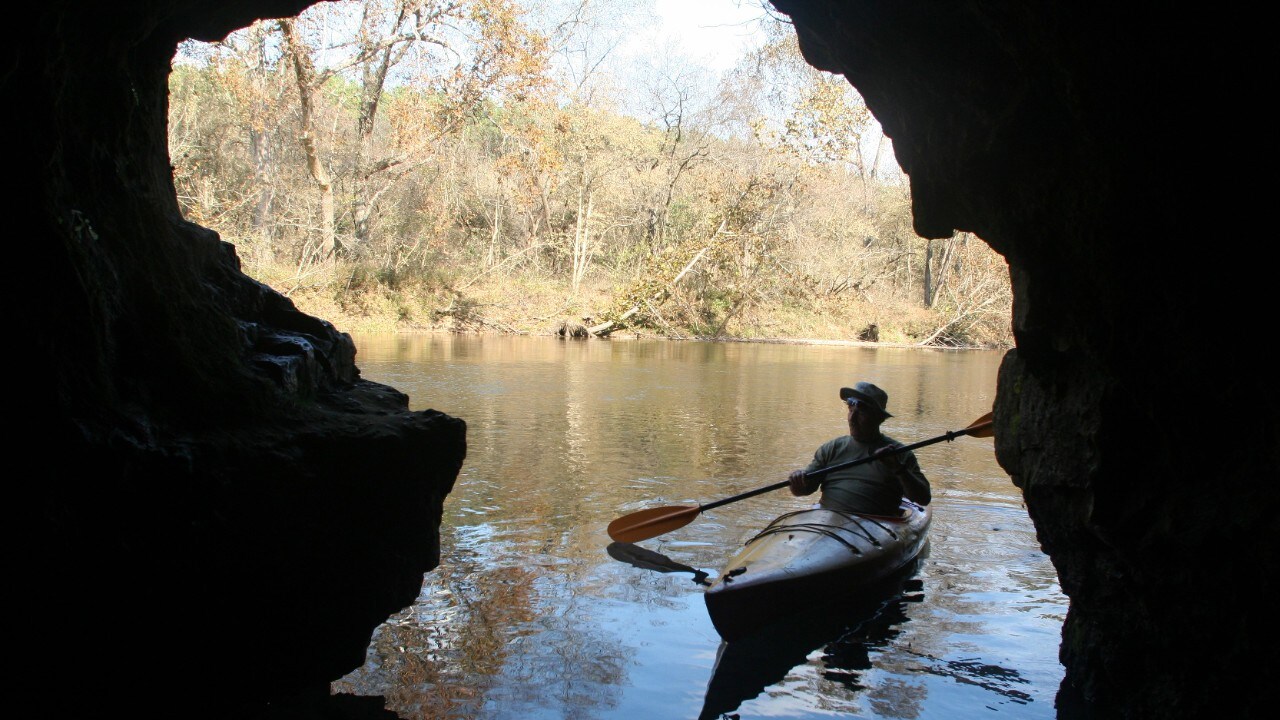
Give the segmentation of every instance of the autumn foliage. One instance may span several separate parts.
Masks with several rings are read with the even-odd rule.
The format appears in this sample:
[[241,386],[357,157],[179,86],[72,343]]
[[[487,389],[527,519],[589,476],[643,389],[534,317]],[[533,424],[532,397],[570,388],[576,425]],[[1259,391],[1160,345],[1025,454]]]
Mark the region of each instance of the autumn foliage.
[[1009,343],[1010,282],[1004,261],[972,235],[927,241],[912,233],[907,182],[891,163],[891,147],[851,85],[803,65],[788,27],[765,17],[760,47],[718,78],[675,55],[629,63],[627,73],[606,72],[626,37],[625,13],[592,17],[587,3],[524,7],[511,0],[371,0],[319,4],[297,17],[260,22],[212,45],[185,43],[175,60],[171,83],[170,146],[180,203],[189,219],[212,228],[237,247],[246,271],[290,296],[303,308],[349,329],[434,329],[556,332],[571,327],[681,337],[869,339],[939,345],[1001,345]]

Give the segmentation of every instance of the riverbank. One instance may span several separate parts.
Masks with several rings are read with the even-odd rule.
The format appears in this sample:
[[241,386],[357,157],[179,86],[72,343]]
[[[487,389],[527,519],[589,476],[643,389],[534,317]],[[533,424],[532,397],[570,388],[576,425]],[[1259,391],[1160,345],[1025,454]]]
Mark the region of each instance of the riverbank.
[[[260,279],[287,294],[301,311],[325,319],[347,333],[420,332],[482,333],[541,336],[585,336],[587,329],[612,318],[607,315],[615,300],[612,287],[584,285],[576,294],[555,283],[516,276],[452,287],[371,281],[301,285],[285,277]],[[659,311],[644,313],[637,322],[612,331],[608,337],[794,344],[884,347],[1005,348],[1013,346],[1007,311],[992,317],[967,317],[957,308],[924,308],[887,293],[864,293],[861,298],[847,294],[786,297],[775,303],[744,303],[716,334],[709,323],[697,325],[666,320]]]

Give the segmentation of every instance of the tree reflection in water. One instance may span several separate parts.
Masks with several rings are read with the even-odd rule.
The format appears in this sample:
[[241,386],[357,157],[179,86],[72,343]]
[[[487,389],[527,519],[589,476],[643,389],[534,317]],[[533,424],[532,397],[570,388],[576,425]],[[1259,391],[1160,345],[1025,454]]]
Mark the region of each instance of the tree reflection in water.
[[331,684],[331,692],[353,695],[384,695],[387,708],[403,718],[540,716],[552,707],[561,718],[591,718],[616,705],[617,689],[625,672],[626,654],[592,622],[590,603],[580,601],[579,593],[591,585],[576,566],[554,560],[554,555],[529,552],[526,565],[486,565],[475,548],[506,544],[487,531],[451,545],[440,567],[428,574],[416,604],[386,621],[375,633],[363,667]]
[[431,576],[416,604],[394,616],[376,630],[363,667],[332,684],[332,691],[356,695],[384,695],[387,707],[403,717],[475,716],[484,700],[485,680],[502,671],[510,645],[520,637],[519,627],[533,619],[529,600],[532,572],[520,567],[499,567],[477,573],[463,565],[440,566]]

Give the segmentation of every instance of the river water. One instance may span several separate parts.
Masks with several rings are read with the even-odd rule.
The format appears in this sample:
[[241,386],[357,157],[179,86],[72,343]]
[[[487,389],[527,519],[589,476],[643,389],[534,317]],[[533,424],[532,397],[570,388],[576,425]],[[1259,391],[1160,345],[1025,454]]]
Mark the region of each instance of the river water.
[[468,457],[444,511],[441,566],[426,576],[418,601],[377,629],[364,666],[332,685],[334,692],[384,696],[388,707],[404,718],[888,718],[1055,717],[1054,700],[1063,672],[1056,658],[1067,604],[1016,489],[994,459],[992,440],[966,437],[915,451],[935,490],[930,548],[916,569],[877,593],[831,605],[829,599],[798,597],[797,607],[830,606],[822,612],[803,611],[736,643],[721,643],[700,594],[732,552],[774,516],[812,503],[781,490],[707,511],[683,528],[631,546],[611,544],[607,523],[629,512],[666,505],[697,505],[777,482],[808,461],[819,443],[847,432],[837,388],[865,379],[890,393],[885,433],[906,444],[965,427],[992,409],[1000,352],[833,346],[436,335],[356,336],[361,375],[404,391],[413,410],[433,408],[468,421]]

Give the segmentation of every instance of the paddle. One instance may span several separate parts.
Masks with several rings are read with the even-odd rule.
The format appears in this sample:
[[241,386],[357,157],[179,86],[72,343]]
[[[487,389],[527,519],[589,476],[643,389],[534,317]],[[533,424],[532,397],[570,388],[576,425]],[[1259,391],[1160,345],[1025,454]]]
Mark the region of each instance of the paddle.
[[[608,533],[611,539],[618,542],[632,543],[658,536],[685,526],[691,522],[704,511],[786,487],[790,482],[783,481],[771,485],[703,505],[693,506],[668,506],[639,511],[616,519],[608,525]],[[807,478],[822,476],[834,471],[874,461],[887,456],[964,436],[981,437],[994,437],[992,413],[988,413],[961,430],[951,431],[939,436],[911,444],[888,449],[871,456],[822,468],[806,473]]]

